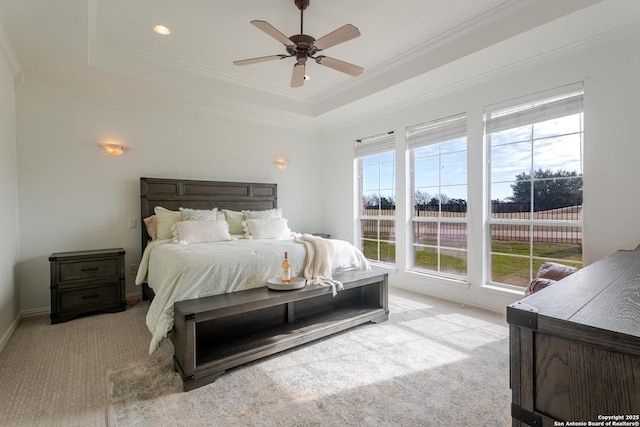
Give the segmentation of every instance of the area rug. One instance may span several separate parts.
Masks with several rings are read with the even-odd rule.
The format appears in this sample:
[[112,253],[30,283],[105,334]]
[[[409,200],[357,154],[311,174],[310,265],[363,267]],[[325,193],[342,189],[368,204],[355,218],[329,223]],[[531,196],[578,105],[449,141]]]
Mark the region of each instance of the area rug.
[[363,325],[341,333],[228,371],[213,383],[188,392],[183,392],[180,377],[173,371],[171,342],[166,341],[149,359],[108,370],[108,425],[113,426],[368,426],[439,426],[460,425],[511,426],[508,351],[508,328],[498,316],[459,307],[441,308],[396,297],[391,302],[391,319],[385,323]]

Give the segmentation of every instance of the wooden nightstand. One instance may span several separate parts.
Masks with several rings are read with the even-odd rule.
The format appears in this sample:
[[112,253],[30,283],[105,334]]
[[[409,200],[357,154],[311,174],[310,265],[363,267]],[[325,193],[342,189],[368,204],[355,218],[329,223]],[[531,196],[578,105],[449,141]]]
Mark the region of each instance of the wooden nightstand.
[[51,296],[51,324],[67,321],[82,314],[101,311],[113,312],[124,311],[126,307],[125,294],[125,276],[124,259],[125,251],[121,248],[55,253],[49,257],[50,264]]

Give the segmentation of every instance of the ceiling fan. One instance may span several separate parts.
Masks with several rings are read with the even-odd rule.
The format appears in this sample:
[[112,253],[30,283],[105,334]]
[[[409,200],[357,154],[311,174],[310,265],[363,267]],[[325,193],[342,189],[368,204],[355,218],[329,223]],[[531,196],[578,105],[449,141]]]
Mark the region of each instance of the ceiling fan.
[[314,37],[304,34],[303,29],[303,13],[308,6],[310,0],[293,0],[300,11],[300,34],[287,37],[266,21],[254,20],[249,22],[285,45],[288,55],[280,54],[235,61],[233,63],[239,66],[274,60],[296,57],[291,80],[291,87],[300,87],[304,84],[306,62],[308,58],[312,58],[319,64],[350,75],[356,77],[363,73],[362,67],[322,55],[317,55],[320,51],[360,36],[359,29],[349,23],[316,40]]

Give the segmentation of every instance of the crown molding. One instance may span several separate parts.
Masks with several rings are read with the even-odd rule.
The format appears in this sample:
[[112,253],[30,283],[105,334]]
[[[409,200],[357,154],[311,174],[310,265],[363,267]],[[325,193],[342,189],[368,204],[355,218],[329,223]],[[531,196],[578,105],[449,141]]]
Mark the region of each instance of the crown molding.
[[302,117],[289,113],[277,110],[269,111],[263,108],[245,105],[237,106],[234,111],[218,108],[187,100],[179,100],[171,96],[167,96],[156,91],[140,88],[135,90],[117,85],[112,85],[108,83],[99,83],[95,81],[72,78],[49,74],[26,72],[27,85],[30,81],[38,81],[77,90],[88,90],[115,93],[137,99],[143,99],[184,108],[189,108],[201,110],[220,118],[257,125],[288,130],[305,134],[317,135],[318,131],[313,125],[313,118],[307,117]]
[[468,78],[439,88],[434,90],[421,93],[413,97],[376,109],[352,116],[339,115],[344,118],[339,121],[331,120],[322,127],[321,134],[330,133],[386,115],[390,114],[403,109],[414,107],[427,101],[439,98],[448,95],[522,71],[532,67],[545,64],[598,46],[625,38],[640,35],[640,20],[626,25],[592,36],[522,60],[502,66],[490,71],[472,76]]
[[177,68],[186,71],[229,83],[243,86],[247,88],[264,92],[277,96],[307,103],[312,103],[312,97],[300,94],[295,94],[290,91],[275,86],[258,83],[248,79],[229,74],[208,66],[176,58],[106,37],[97,34],[90,42],[90,48],[99,48],[101,45],[124,55],[131,55],[136,56],[145,60]]
[[566,0],[556,9],[550,9],[547,4],[539,0],[510,0],[440,35],[422,43],[415,48],[399,55],[364,74],[357,81],[349,82],[350,86],[335,87],[341,92],[327,92],[316,100],[313,106],[314,115],[318,117],[358,101],[364,95],[370,95],[384,92],[391,87],[398,86],[411,79],[419,79],[424,75],[456,61],[505,42],[540,27],[587,9],[604,0]]
[[[323,120],[319,117],[298,117],[279,111],[268,119],[261,113],[250,114],[245,110],[231,111],[204,105],[186,100],[178,100],[170,96],[165,96],[157,92],[141,89],[136,90],[53,75],[26,72],[27,81],[34,79],[68,87],[116,92],[125,95],[183,107],[200,109],[222,118],[263,126],[274,127],[307,134],[326,134],[410,107],[484,83],[491,81],[522,70],[556,60],[601,44],[617,40],[640,32],[640,21],[605,32],[495,69],[439,88],[431,91],[423,92],[413,97],[354,115],[339,113],[335,115],[341,119]],[[20,76],[24,74],[20,69]]]
[[5,32],[3,27],[0,23],[0,55],[6,62],[13,77],[15,89],[19,89],[24,82],[24,75],[22,67]]
[[[89,0],[89,58],[95,55],[97,60],[101,48],[112,50],[115,55],[132,56],[144,60],[176,68],[223,82],[244,87],[248,89],[283,98],[305,103],[314,111],[316,106],[327,100],[334,98],[339,98],[341,93],[350,90],[355,90],[382,76],[392,72],[403,65],[427,56],[436,49],[440,48],[451,42],[467,36],[475,31],[495,22],[534,4],[538,0],[509,0],[478,16],[473,18],[437,37],[401,53],[393,58],[369,70],[357,79],[349,79],[318,95],[304,95],[300,93],[294,93],[281,87],[259,83],[255,81],[227,73],[215,68],[173,57],[132,44],[124,42],[99,34],[97,27],[97,0]],[[315,116],[319,113],[312,112],[310,116]]]
[[485,26],[534,3],[536,0],[510,0],[449,30],[406,51],[405,51],[367,71],[356,80],[349,80],[342,83],[314,99],[314,103],[316,104],[333,97],[341,92],[358,86],[368,81],[373,80],[409,63],[420,58],[428,55],[437,49],[443,47],[452,42],[464,37]]
[[214,68],[193,62],[183,60],[116,40],[99,34],[98,29],[98,0],[88,0],[88,29],[89,63],[93,54],[97,56],[99,48],[104,47],[125,56],[129,55],[138,57],[144,60],[162,64],[232,84],[239,85],[254,90],[268,93],[277,96],[309,104],[312,102],[312,98],[298,93],[294,93],[275,86],[262,84],[226,73]]

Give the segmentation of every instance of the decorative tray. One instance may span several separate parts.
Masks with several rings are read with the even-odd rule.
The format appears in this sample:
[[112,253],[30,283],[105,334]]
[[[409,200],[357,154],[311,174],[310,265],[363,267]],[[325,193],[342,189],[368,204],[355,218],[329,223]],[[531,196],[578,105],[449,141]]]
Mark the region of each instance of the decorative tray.
[[268,288],[274,290],[291,290],[303,288],[305,285],[305,279],[298,277],[292,277],[290,283],[283,283],[281,278],[274,278],[268,280]]

